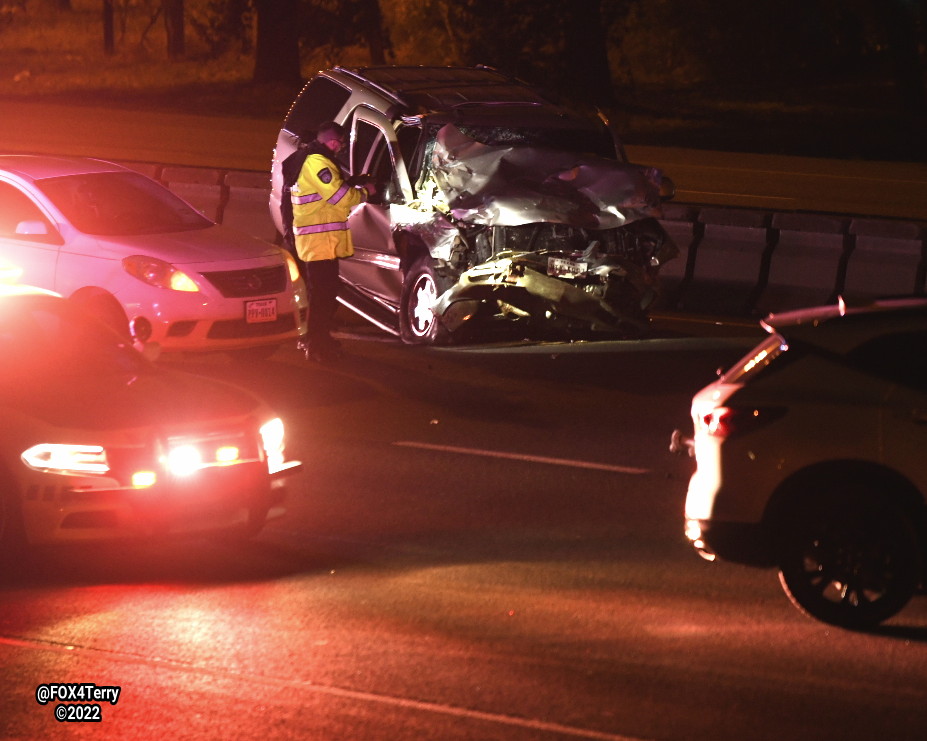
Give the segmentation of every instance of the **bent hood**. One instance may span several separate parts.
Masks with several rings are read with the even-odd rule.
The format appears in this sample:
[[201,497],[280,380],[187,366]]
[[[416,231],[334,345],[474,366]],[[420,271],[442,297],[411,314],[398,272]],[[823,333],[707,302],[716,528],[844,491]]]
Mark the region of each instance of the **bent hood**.
[[474,224],[501,226],[513,226],[541,222],[561,223],[588,229],[609,229],[644,218],[660,216],[660,189],[663,174],[656,168],[646,168],[593,156],[525,146],[484,145],[470,138],[451,123],[438,131],[431,165],[436,185],[454,218]]

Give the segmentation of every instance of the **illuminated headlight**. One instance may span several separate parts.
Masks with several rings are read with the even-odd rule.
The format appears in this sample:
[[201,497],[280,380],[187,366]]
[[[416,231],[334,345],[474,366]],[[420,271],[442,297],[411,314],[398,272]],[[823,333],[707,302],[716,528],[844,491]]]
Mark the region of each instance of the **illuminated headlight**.
[[166,461],[166,467],[174,476],[187,476],[197,471],[203,467],[203,460],[199,451],[195,446],[189,445],[182,445],[171,450],[167,456]]
[[277,471],[282,470],[284,462],[284,426],[282,420],[277,417],[264,424],[260,429],[264,449],[267,459],[269,472],[273,473]]
[[286,262],[290,280],[294,284],[300,279],[300,271],[295,259],[292,254],[285,250],[282,250]]
[[43,443],[32,446],[21,454],[21,459],[28,467],[41,472],[73,474],[103,474],[109,471],[105,449],[100,446]]
[[188,275],[167,262],[156,258],[139,255],[123,258],[122,264],[124,269],[131,275],[149,285],[170,290],[189,292],[198,292],[199,288],[196,284]]
[[242,462],[239,448],[233,445],[225,445],[215,448],[208,447],[204,449],[192,444],[183,444],[171,449],[163,460],[164,466],[172,475],[182,477],[191,475],[204,468],[231,465]]

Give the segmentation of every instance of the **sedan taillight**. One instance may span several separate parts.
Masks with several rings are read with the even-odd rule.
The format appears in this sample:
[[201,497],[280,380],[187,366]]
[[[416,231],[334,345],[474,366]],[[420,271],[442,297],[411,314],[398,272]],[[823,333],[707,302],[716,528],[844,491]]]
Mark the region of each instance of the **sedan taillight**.
[[746,432],[781,418],[787,412],[784,407],[741,408],[735,407],[719,406],[700,414],[697,420],[697,432],[702,432],[710,436],[723,439]]

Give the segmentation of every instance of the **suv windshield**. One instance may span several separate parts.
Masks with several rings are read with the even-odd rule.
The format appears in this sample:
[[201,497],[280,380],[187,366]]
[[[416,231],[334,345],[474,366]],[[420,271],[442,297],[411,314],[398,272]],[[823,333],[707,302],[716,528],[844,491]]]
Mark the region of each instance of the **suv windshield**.
[[167,189],[141,174],[130,172],[107,172],[42,179],[37,185],[76,228],[83,233],[104,236],[167,233],[207,228],[211,222]]

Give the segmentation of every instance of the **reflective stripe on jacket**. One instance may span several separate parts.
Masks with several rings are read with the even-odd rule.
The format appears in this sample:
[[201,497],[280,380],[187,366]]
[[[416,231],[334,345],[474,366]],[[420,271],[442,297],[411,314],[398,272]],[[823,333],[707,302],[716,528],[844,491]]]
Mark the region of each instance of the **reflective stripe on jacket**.
[[346,184],[338,166],[323,154],[313,153],[306,157],[296,183],[291,190],[291,201],[293,209],[293,222],[296,250],[301,259],[308,261],[347,257],[353,254],[353,246],[346,222],[352,208],[364,200],[364,192]]

